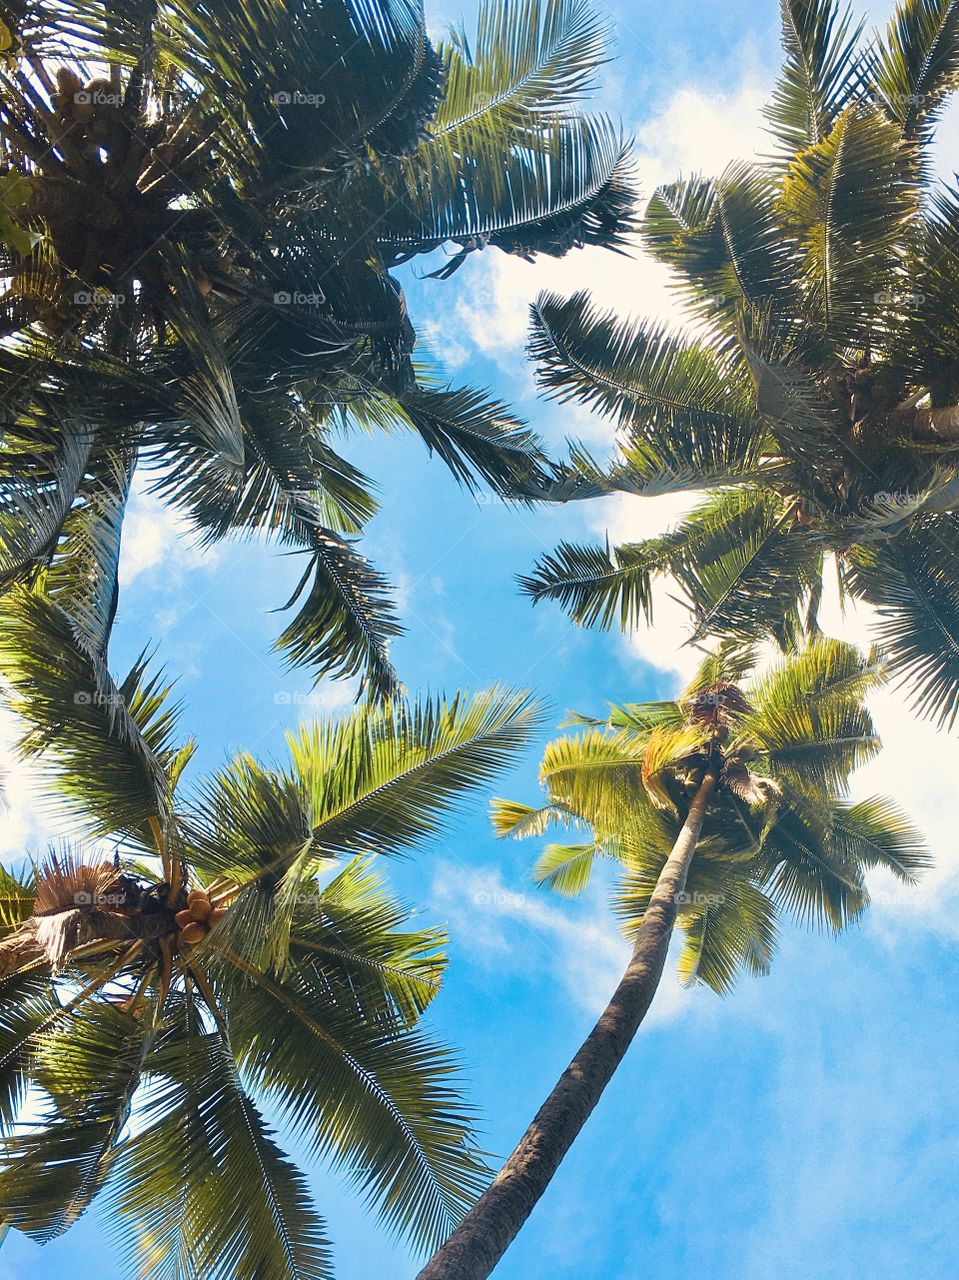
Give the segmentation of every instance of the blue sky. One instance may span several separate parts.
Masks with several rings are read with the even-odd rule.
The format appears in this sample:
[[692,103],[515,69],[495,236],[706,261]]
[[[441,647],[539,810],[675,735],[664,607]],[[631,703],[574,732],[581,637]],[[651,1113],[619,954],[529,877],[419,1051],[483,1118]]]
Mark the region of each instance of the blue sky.
[[[626,1062],[527,1228],[496,1274],[502,1280],[661,1280],[694,1270],[700,1280],[952,1279],[959,1248],[954,1199],[959,1153],[959,1013],[953,994],[959,984],[959,861],[951,816],[959,747],[911,718],[896,694],[882,694],[874,708],[889,747],[860,788],[893,791],[927,830],[940,863],[924,887],[907,894],[877,882],[875,908],[861,928],[838,941],[786,931],[771,976],[744,982],[725,1002],[708,992],[682,993],[670,976]],[[535,688],[555,710],[601,711],[606,701],[666,697],[678,687],[683,620],[666,606],[654,632],[628,638],[576,630],[551,606],[530,610],[514,578],[561,538],[648,533],[676,507],[625,501],[530,513],[472,499],[410,439],[351,440],[351,458],[379,480],[382,506],[364,548],[398,584],[408,633],[394,645],[395,663],[412,691],[504,682]],[[500,844],[492,838],[480,795],[441,840],[390,873],[403,896],[452,929],[450,975],[430,1015],[433,1025],[460,1049],[489,1150],[505,1156],[601,1008],[626,954],[598,886],[582,903],[566,904],[529,886],[535,842]],[[185,725],[201,738],[197,774],[240,746],[266,755],[279,750],[283,728],[310,714],[307,679],[287,673],[269,649],[280,620],[270,613],[297,577],[297,565],[253,544],[226,544],[205,558],[189,548],[169,514],[141,494],[132,508],[124,552],[124,589],[112,660],[123,669],[150,635],[186,701]],[[601,102],[636,133],[644,190],[680,170],[711,169],[762,146],[757,109],[778,65],[777,4],[675,0],[612,7],[617,59],[602,72]],[[414,322],[455,379],[485,386],[517,405],[555,446],[574,433],[600,447],[609,435],[585,415],[536,400],[522,350],[526,304],[540,288],[590,287],[619,310],[683,319],[655,265],[594,253],[530,267],[491,253],[473,259],[447,283],[406,278]],[[311,1177],[334,1239],[340,1280],[412,1280],[418,1266],[335,1181],[318,1169]],[[119,1280],[102,1219],[95,1210],[63,1239],[43,1249],[12,1235],[0,1253],[0,1280]],[[0,829],[0,854],[14,857],[40,837],[22,769],[13,767],[13,807]],[[540,741],[496,791],[533,800]],[[950,174],[959,154],[956,115],[944,121],[939,166]],[[472,15],[451,0],[429,9],[434,28]],[[350,690],[323,685],[315,703],[324,712],[348,705]],[[845,635],[859,635],[868,619],[842,622]]]

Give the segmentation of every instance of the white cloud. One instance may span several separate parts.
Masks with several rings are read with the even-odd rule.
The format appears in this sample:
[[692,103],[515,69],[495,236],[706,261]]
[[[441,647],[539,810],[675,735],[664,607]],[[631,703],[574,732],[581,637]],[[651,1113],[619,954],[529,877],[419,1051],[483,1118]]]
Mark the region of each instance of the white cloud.
[[[580,249],[559,260],[540,258],[533,264],[499,253],[488,253],[471,265],[466,287],[457,303],[450,340],[454,349],[464,346],[462,334],[485,355],[501,360],[515,373],[526,339],[529,304],[541,290],[553,290],[564,295],[587,288],[598,305],[615,309],[620,315],[646,316],[680,325],[689,317],[670,286],[672,272],[648,256],[637,244],[628,258],[597,248]],[[660,113],[641,127],[637,132],[639,178],[646,196],[661,183],[693,171],[718,172],[731,160],[760,153],[765,146],[760,109],[764,96],[763,88],[749,79],[730,95],[710,95],[688,87],[678,90]]]
[[0,810],[0,856],[6,861],[23,857],[28,853],[35,853],[46,840],[46,833],[37,818],[35,798],[32,791],[30,766],[17,758],[14,748],[16,741],[22,732],[22,726],[17,719],[6,707],[0,706],[0,775],[5,801]]
[[291,729],[302,723],[308,723],[318,718],[324,718],[334,713],[346,711],[356,700],[359,684],[358,679],[324,680],[315,688],[299,689],[280,689],[275,692],[274,699],[281,720],[287,720]]
[[120,588],[128,587],[143,574],[161,566],[166,574],[178,575],[184,571],[215,565],[219,555],[219,547],[198,547],[196,533],[188,521],[178,510],[147,491],[144,485],[135,482],[124,521],[119,568]]
[[[959,842],[955,830],[954,780],[959,774],[959,736],[938,730],[933,722],[919,717],[910,709],[907,690],[887,687],[870,698],[870,706],[883,747],[882,752],[855,775],[853,793],[858,800],[877,793],[891,796],[911,817],[926,835],[936,862],[915,889],[902,886],[890,876],[877,876],[873,885],[873,918],[881,929],[894,922],[911,927],[919,923],[959,937],[956,908],[959,904]],[[820,618],[824,630],[866,649],[873,642],[875,613],[868,605],[849,600],[841,607],[835,574],[827,572]]]
[[720,173],[728,163],[767,153],[770,145],[762,110],[769,88],[749,76],[731,95],[706,93],[690,86],[679,88],[660,113],[649,120],[637,132],[639,173],[645,188],[650,191],[658,185],[695,172],[711,175]]
[[[467,951],[474,963],[501,970],[505,967],[527,972],[545,963],[566,989],[571,1000],[591,1014],[598,1015],[608,1001],[629,960],[629,944],[623,939],[605,900],[605,891],[598,885],[576,907],[540,889],[508,886],[499,867],[468,867],[443,860],[437,867],[431,889],[431,906],[449,923],[456,946]],[[652,1025],[688,1013],[701,994],[680,987],[673,966],[669,964],[645,1024]]]
[[[676,690],[695,673],[702,655],[699,650],[685,643],[691,632],[691,614],[676,598],[676,588],[666,580],[654,584],[652,595],[653,626],[641,624],[631,629],[623,638],[630,653],[659,669],[675,673],[677,678]],[[656,536],[670,528],[690,510],[703,495],[697,493],[681,493],[643,499],[632,495],[617,495],[596,504],[590,512],[590,527],[603,537],[607,536],[612,546]]]

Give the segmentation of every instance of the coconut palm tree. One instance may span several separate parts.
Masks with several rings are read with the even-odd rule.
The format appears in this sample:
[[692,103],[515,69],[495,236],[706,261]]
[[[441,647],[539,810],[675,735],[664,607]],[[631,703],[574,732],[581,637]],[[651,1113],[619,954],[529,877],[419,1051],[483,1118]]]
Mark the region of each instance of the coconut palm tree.
[[48,597],[19,587],[7,596],[0,621],[0,666],[10,686],[10,706],[26,725],[20,751],[45,766],[51,802],[71,842],[25,872],[8,868],[0,879],[0,1117],[5,1134],[0,1219],[42,1242],[65,1231],[105,1189],[112,1222],[137,1279],[312,1280],[332,1275],[329,1243],[305,1178],[279,1146],[277,1128],[341,1170],[391,1229],[424,1250],[443,1238],[486,1181],[451,1053],[418,1026],[444,967],[442,932],[413,927],[369,863],[374,854],[398,855],[425,843],[467,790],[487,781],[527,743],[538,714],[528,696],[501,690],[410,704],[397,701],[290,733],[287,760],[266,765],[243,752],[187,793],[181,780],[196,743],[181,740],[169,689],[142,659],[118,682],[63,608]]
[[374,697],[397,691],[386,647],[399,628],[384,581],[353,545],[377,507],[369,479],[340,455],[336,437],[341,428],[414,431],[467,486],[484,482],[521,501],[537,496],[551,473],[538,441],[506,406],[475,389],[451,387],[418,351],[397,268],[419,256],[448,251],[433,274],[446,277],[473,252],[490,246],[529,258],[587,244],[616,248],[632,225],[632,188],[623,140],[614,125],[575,108],[604,56],[605,31],[583,0],[483,4],[475,46],[460,32],[433,46],[419,0],[283,0],[268,4],[148,0],[105,6],[81,0],[10,0],[0,6],[0,525],[0,585],[27,580],[83,543],[106,623],[116,611],[118,544],[133,469],[145,465],[155,490],[184,511],[203,540],[261,532],[302,553],[305,569],[288,607],[300,607],[277,642],[293,664],[363,678]]
[[656,993],[674,927],[685,935],[678,968],[684,980],[727,993],[740,971],[762,974],[769,970],[780,916],[837,933],[859,917],[870,900],[863,876],[870,868],[883,867],[908,884],[928,860],[923,842],[901,811],[883,797],[850,804],[846,793],[851,772],[880,749],[863,697],[881,676],[875,664],[844,643],[821,638],[744,685],[753,658],[726,646],[709,658],[679,700],[617,707],[604,722],[580,719],[581,733],[556,740],[546,749],[540,775],[547,797],[542,807],[498,801],[493,816],[500,835],[538,836],[551,826],[584,828],[586,843],[549,845],[536,864],[537,881],[569,896],[584,890],[597,859],[611,859],[618,872],[613,902],[633,947],[629,964],[611,1000],[492,1184],[420,1275],[419,1280],[478,1280],[489,1275],[532,1211],[626,1053]]
[[651,255],[674,270],[676,287],[698,321],[698,334],[681,337],[657,325],[621,321],[595,308],[586,295],[540,297],[533,310],[531,347],[547,393],[589,405],[618,424],[623,453],[608,469],[580,450],[571,467],[583,494],[618,490],[638,494],[709,490],[709,496],[669,533],[616,547],[562,544],[524,582],[534,599],[558,599],[578,622],[608,626],[650,616],[652,582],[671,577],[695,615],[695,634],[749,638],[771,633],[784,642],[814,627],[825,565],[836,563],[842,590],[876,609],[876,631],[894,675],[907,682],[917,709],[951,726],[959,712],[959,219],[959,190],[935,179],[930,150],[939,109],[959,82],[959,4],[954,0],[902,0],[886,34],[863,47],[861,29],[831,0],[782,0],[785,65],[767,110],[773,156],[761,164],[732,164],[717,180],[694,176],[658,189],[646,209],[641,238]]

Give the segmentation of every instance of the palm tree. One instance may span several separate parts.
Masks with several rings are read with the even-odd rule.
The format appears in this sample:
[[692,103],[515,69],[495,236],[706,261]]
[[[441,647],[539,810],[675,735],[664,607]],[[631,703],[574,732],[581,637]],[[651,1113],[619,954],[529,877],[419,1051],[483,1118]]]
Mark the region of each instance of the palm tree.
[[71,842],[26,873],[2,872],[0,893],[0,1120],[6,1136],[0,1186],[0,1219],[43,1242],[67,1229],[105,1187],[112,1219],[138,1280],[175,1276],[211,1280],[319,1280],[332,1274],[326,1233],[303,1176],[278,1145],[277,1125],[339,1168],[392,1229],[425,1250],[442,1240],[486,1181],[450,1052],[417,1026],[444,969],[443,933],[410,925],[370,864],[373,854],[400,855],[435,834],[465,791],[487,781],[527,743],[539,713],[527,696],[502,690],[410,704],[397,701],[290,733],[287,762],[266,765],[243,752],[185,796],[181,780],[196,743],[180,740],[168,686],[141,661],[118,683],[60,605],[22,587],[8,594],[0,622],[0,664],[11,687],[10,707],[26,724],[20,750],[46,765],[59,818],[70,826]]
[[563,544],[523,584],[535,599],[558,599],[580,624],[627,625],[650,615],[652,582],[664,575],[674,580],[695,616],[695,636],[754,637],[772,632],[783,643],[815,628],[824,567],[835,562],[843,591],[877,610],[876,632],[895,676],[908,683],[917,709],[951,726],[959,712],[959,334],[959,190],[934,179],[930,158],[936,116],[959,81],[959,4],[954,0],[902,0],[885,36],[862,48],[861,29],[830,0],[782,0],[785,66],[767,111],[775,154],[761,165],[733,164],[717,180],[693,176],[658,189],[646,209],[641,236],[651,255],[674,269],[677,288],[698,319],[699,336],[681,338],[659,326],[621,321],[596,309],[585,294],[540,297],[533,309],[531,346],[547,393],[589,405],[619,424],[623,453],[608,471],[584,452],[574,454],[571,480],[584,495],[615,490],[638,494],[708,490],[710,494],[672,532],[614,548]]
[[384,581],[353,545],[377,507],[370,481],[336,451],[340,429],[414,431],[468,487],[483,482],[520,501],[536,497],[552,474],[537,440],[506,406],[475,389],[450,387],[419,353],[396,268],[445,247],[453,255],[432,274],[447,276],[472,252],[490,246],[529,258],[586,244],[618,247],[632,226],[632,186],[623,139],[607,119],[583,116],[575,107],[604,57],[605,31],[582,0],[483,4],[475,47],[460,33],[433,47],[419,0],[282,0],[269,4],[144,0],[106,7],[81,1],[10,0],[0,10],[0,353],[0,587],[21,581],[81,550],[107,625],[116,610],[118,541],[134,466],[147,466],[155,490],[184,511],[204,540],[263,532],[304,555],[304,573],[287,607],[300,606],[277,642],[292,663],[364,679],[374,697],[390,696],[398,686],[386,649],[399,628]]
[[628,967],[605,1010],[489,1188],[420,1275],[418,1280],[478,1280],[489,1275],[537,1203],[623,1058],[657,991],[674,926],[685,935],[678,966],[683,979],[726,993],[742,970],[759,975],[768,971],[781,915],[837,933],[859,917],[869,901],[863,875],[881,866],[908,883],[927,862],[925,845],[893,803],[880,797],[853,804],[846,798],[850,773],[880,749],[863,697],[881,676],[876,666],[847,644],[821,638],[742,687],[753,659],[726,646],[707,660],[679,701],[625,705],[601,722],[585,720],[578,736],[561,738],[547,747],[540,773],[547,800],[541,807],[499,801],[493,816],[500,835],[537,836],[553,825],[586,828],[586,843],[549,845],[536,864],[537,881],[567,895],[582,891],[598,858],[612,859],[619,871],[614,903],[633,948]]

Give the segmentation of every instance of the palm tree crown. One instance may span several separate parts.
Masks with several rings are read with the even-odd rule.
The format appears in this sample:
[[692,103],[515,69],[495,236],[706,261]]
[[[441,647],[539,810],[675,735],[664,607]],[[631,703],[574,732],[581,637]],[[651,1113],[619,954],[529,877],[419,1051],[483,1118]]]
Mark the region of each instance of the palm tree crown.
[[851,773],[879,751],[880,744],[862,698],[883,678],[879,667],[842,642],[821,638],[744,684],[753,658],[726,648],[708,659],[677,701],[616,706],[604,721],[576,719],[584,727],[578,735],[559,738],[547,748],[540,771],[548,801],[538,808],[498,801],[493,819],[501,835],[536,835],[551,825],[586,826],[588,843],[548,845],[536,863],[535,881],[568,897],[584,891],[597,859],[611,859],[620,869],[614,904],[630,937],[640,928],[647,905],[705,775],[716,775],[694,858],[678,902],[676,920],[686,939],[678,963],[684,981],[704,983],[723,994],[741,970],[763,974],[769,967],[781,915],[814,927],[838,932],[859,917],[869,902],[864,873],[880,866],[908,884],[928,863],[924,842],[892,802],[880,796],[851,804],[846,791]]
[[287,763],[266,765],[242,753],[186,796],[180,778],[196,744],[179,740],[168,688],[140,662],[118,683],[56,602],[20,588],[8,595],[0,626],[0,660],[12,688],[11,707],[26,723],[21,752],[44,758],[58,815],[69,822],[74,838],[27,874],[4,871],[0,901],[0,1112],[7,1160],[0,1178],[0,1218],[43,1241],[67,1229],[104,1187],[137,1277],[201,1276],[206,1280],[312,1280],[330,1276],[330,1248],[306,1181],[277,1144],[276,1124],[342,1169],[390,1227],[424,1249],[444,1237],[486,1180],[449,1051],[416,1026],[444,968],[442,933],[414,928],[369,864],[375,853],[402,854],[435,833],[466,790],[487,780],[527,742],[538,715],[528,697],[502,690],[413,705],[395,702],[290,734]]
[[632,192],[623,141],[610,122],[575,110],[604,54],[604,31],[582,0],[483,6],[475,48],[460,33],[433,47],[419,0],[284,0],[266,5],[139,0],[120,6],[20,0],[0,7],[6,46],[0,59],[0,586],[61,564],[88,585],[103,636],[116,610],[116,565],[123,512],[135,464],[149,466],[156,490],[184,510],[203,539],[262,531],[304,554],[304,573],[289,606],[300,607],[278,642],[293,663],[364,678],[375,697],[397,691],[386,648],[398,628],[384,582],[352,544],[377,508],[369,480],[335,450],[334,435],[342,426],[415,431],[466,485],[483,481],[520,500],[536,496],[551,473],[537,440],[505,406],[470,388],[452,388],[413,351],[415,336],[395,267],[445,246],[454,251],[441,276],[486,245],[529,257],[589,243],[617,247],[631,224]]
[[934,178],[929,160],[935,120],[946,97],[959,83],[959,4],[954,0],[902,0],[884,38],[863,46],[861,29],[830,0],[782,0],[785,67],[767,110],[774,154],[762,164],[733,164],[717,179],[694,176],[658,189],[646,209],[641,233],[647,250],[674,270],[677,286],[704,334],[693,339],[598,312],[586,295],[541,297],[533,309],[532,348],[547,392],[592,406],[619,424],[623,456],[608,470],[581,451],[572,460],[581,493],[711,490],[711,495],[670,533],[612,549],[564,544],[524,582],[534,599],[557,598],[580,623],[629,624],[650,610],[650,585],[661,574],[676,580],[695,615],[696,634],[749,638],[772,633],[784,643],[815,627],[824,563],[835,558],[843,591],[874,606],[892,673],[908,681],[919,709],[950,724],[959,712],[959,361],[959,192]]

